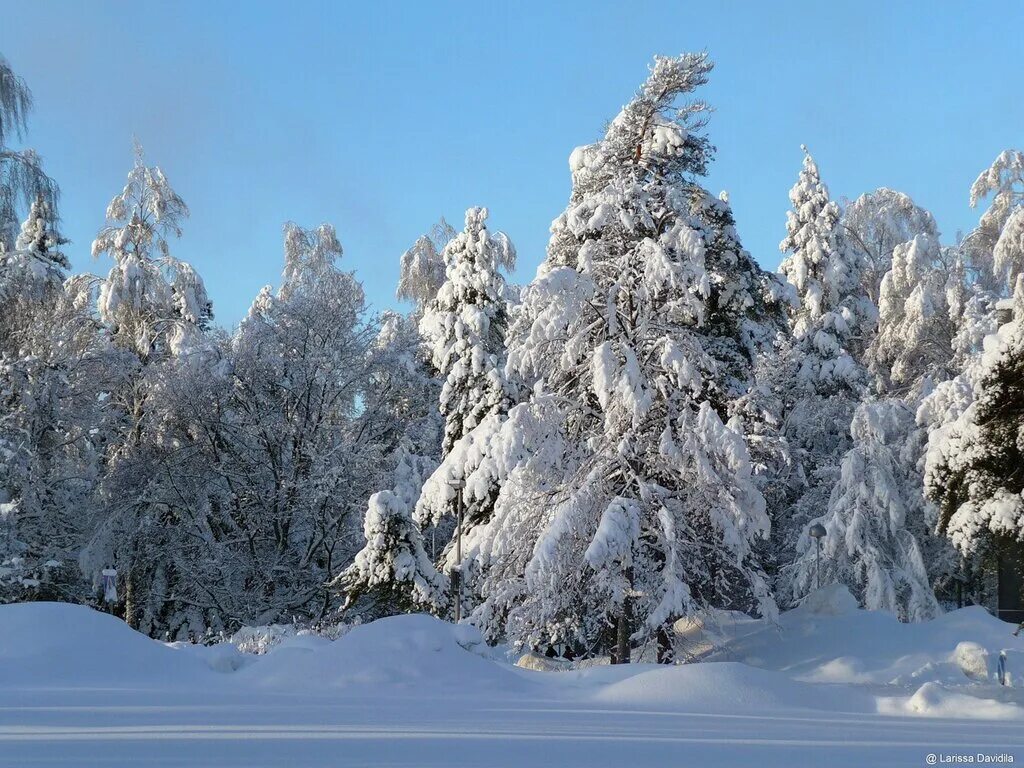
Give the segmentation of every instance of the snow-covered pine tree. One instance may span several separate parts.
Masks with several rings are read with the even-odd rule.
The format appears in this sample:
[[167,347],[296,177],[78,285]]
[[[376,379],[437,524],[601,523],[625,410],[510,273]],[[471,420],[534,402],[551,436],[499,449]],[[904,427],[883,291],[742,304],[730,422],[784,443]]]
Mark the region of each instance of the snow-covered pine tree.
[[424,544],[423,536],[411,513],[419,496],[424,478],[420,473],[418,457],[405,453],[400,458],[393,477],[394,490],[379,491],[370,496],[363,524],[363,533],[366,543],[353,562],[335,582],[346,591],[348,605],[368,595],[374,604],[367,610],[371,616],[426,608],[430,609],[443,608],[449,601],[447,577],[437,571]]
[[807,553],[807,526],[827,508],[832,489],[840,477],[839,462],[850,446],[850,422],[869,381],[862,359],[875,323],[875,310],[864,288],[865,258],[850,246],[842,229],[839,205],[831,199],[814,160],[805,148],[803,168],[789,195],[792,207],[787,216],[787,234],[779,247],[786,255],[779,269],[795,290],[797,299],[791,306],[792,337],[777,384],[785,404],[783,433],[792,452],[793,466],[788,482],[789,504],[773,532],[773,547],[784,566],[779,583],[780,597],[788,602],[800,596],[793,591],[793,569],[784,565]]
[[[438,466],[444,423],[437,406],[441,384],[427,358],[417,327],[417,311],[408,316],[386,313],[373,348],[367,407],[378,414],[379,440],[388,471],[381,474],[387,488],[370,496],[364,520],[365,545],[350,567],[340,575],[335,584],[346,592],[346,606],[368,617],[405,611],[414,606],[441,608],[448,602],[446,578],[435,570],[433,561],[438,552],[437,529],[432,526],[425,534],[430,537],[428,546],[412,513],[421,494],[423,483]],[[441,529],[441,548],[450,538],[450,525]]]
[[57,232],[55,215],[49,202],[40,195],[32,202],[28,216],[22,225],[12,251],[0,255],[0,288],[6,301],[25,296],[24,292],[29,291],[27,298],[38,301],[60,289],[70,265],[65,254],[59,249],[69,242]]
[[364,522],[365,546],[335,583],[347,592],[346,605],[364,615],[374,616],[416,608],[442,609],[449,601],[447,578],[432,565],[438,554],[438,536],[442,549],[451,537],[451,520],[437,521],[422,531],[412,514],[422,493],[422,485],[440,463],[445,420],[438,408],[442,383],[434,367],[431,352],[418,330],[425,311],[433,304],[445,280],[444,249],[457,233],[442,217],[429,234],[423,235],[402,255],[396,297],[414,303],[409,316],[386,312],[374,347],[369,406],[391,416],[390,438],[384,437],[388,465],[394,468],[388,479],[389,488],[370,496]]
[[444,250],[445,278],[434,299],[427,307],[420,322],[420,330],[430,350],[433,364],[445,379],[440,400],[440,409],[445,418],[444,452],[448,453],[455,443],[478,426],[485,416],[500,411],[508,406],[508,393],[503,374],[505,337],[508,320],[508,292],[502,270],[512,270],[515,264],[515,250],[505,233],[490,233],[485,224],[488,214],[487,208],[471,208],[466,213],[464,230],[449,241]]
[[11,250],[0,249],[0,298],[4,303],[5,310],[0,320],[0,354],[12,359],[20,357],[24,354],[20,347],[24,340],[23,335],[40,314],[49,312],[62,292],[65,273],[70,265],[60,248],[68,242],[57,233],[55,217],[47,201],[41,195],[32,204],[29,213]]
[[[974,417],[969,415],[979,391],[984,388],[983,379],[991,374],[986,347],[988,340],[1007,319],[1004,315],[1010,291],[1024,266],[1016,256],[1013,220],[1024,203],[1024,155],[1014,149],[1001,152],[990,167],[980,173],[970,191],[970,204],[975,208],[984,198],[990,198],[988,207],[981,216],[978,226],[967,235],[957,247],[956,258],[945,290],[956,331],[953,341],[952,367],[958,375],[939,384],[921,402],[917,416],[918,423],[928,431],[928,448],[923,462],[926,492],[932,500],[941,501],[943,514],[938,521],[939,533],[951,533],[947,520],[954,497],[940,487],[946,472],[947,450],[966,451],[970,443],[962,443],[965,426]],[[984,575],[991,572],[992,558],[964,556],[955,577],[958,588],[957,601],[984,599]],[[997,262],[996,250],[1002,240],[1000,255]],[[957,546],[962,555],[968,550]]]
[[509,477],[493,519],[480,536],[480,556],[518,565],[519,575],[497,567],[489,574],[478,619],[501,625],[513,643],[534,647],[567,646],[582,654],[607,650],[615,623],[619,661],[629,661],[630,646],[661,638],[663,649],[671,621],[710,605],[758,610],[770,616],[775,608],[752,546],[769,529],[764,499],[758,490],[743,434],[723,421],[752,385],[752,362],[773,315],[768,296],[777,286],[738,244],[727,202],[711,197],[695,179],[705,172],[712,148],[702,131],[706,105],[679,101],[705,83],[712,64],[703,53],[655,59],[648,80],[610,124],[602,141],[572,152],[573,189],[567,210],[554,221],[547,257],[523,295],[512,329],[509,367],[534,390],[530,401],[513,409],[493,455],[511,458],[494,466]]
[[[487,444],[499,427],[512,402],[513,390],[505,371],[506,348],[505,343],[511,295],[503,273],[515,267],[516,252],[509,238],[503,232],[491,233],[486,226],[487,208],[470,208],[465,214],[465,229],[450,240],[444,249],[445,279],[420,319],[420,331],[431,354],[431,362],[443,381],[439,398],[440,413],[445,419],[441,463],[425,482],[415,509],[415,518],[422,528],[444,527],[444,519],[454,517],[461,502],[463,518],[462,529],[454,532],[442,555],[444,573],[459,573],[464,586],[459,590],[468,600],[477,590],[478,571],[471,572],[467,566],[473,558],[463,550],[461,561],[456,540],[469,534],[489,519],[501,485],[496,475],[478,472],[482,465],[488,465]],[[476,482],[467,482],[475,474]]]
[[801,357],[799,375],[805,389],[834,390],[841,387],[858,387],[863,383],[864,373],[860,361],[875,323],[875,309],[862,287],[866,267],[865,258],[850,246],[841,226],[839,205],[831,199],[813,158],[804,147],[805,155],[802,170],[796,183],[789,193],[792,209],[787,215],[787,235],[780,244],[780,250],[787,254],[779,270],[795,288],[799,299],[791,314],[794,335]]
[[43,172],[40,157],[31,149],[16,150],[10,147],[9,142],[26,134],[27,118],[33,103],[31,93],[23,79],[16,75],[5,58],[0,54],[0,252],[13,249],[18,231],[19,209],[23,210],[41,197],[51,210],[55,210],[58,193],[57,184]]

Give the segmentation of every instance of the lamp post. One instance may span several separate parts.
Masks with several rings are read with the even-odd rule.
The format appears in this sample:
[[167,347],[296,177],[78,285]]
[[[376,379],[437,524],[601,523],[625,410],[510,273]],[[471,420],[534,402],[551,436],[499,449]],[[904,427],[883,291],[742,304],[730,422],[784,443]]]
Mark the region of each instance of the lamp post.
[[820,561],[821,541],[827,534],[826,528],[820,523],[816,523],[809,528],[809,535],[816,540],[816,589],[820,589]]
[[462,576],[461,572],[462,564],[462,548],[461,544],[464,512],[463,496],[464,480],[460,478],[453,486],[457,494],[457,519],[456,542],[456,564],[453,572],[452,587],[454,606],[454,620],[456,624],[460,622],[461,618]]

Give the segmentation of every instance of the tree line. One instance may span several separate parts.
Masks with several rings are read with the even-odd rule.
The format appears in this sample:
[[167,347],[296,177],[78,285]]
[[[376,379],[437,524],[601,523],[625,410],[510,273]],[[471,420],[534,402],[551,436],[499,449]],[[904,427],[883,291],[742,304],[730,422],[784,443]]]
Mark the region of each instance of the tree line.
[[[706,53],[655,58],[648,77],[598,139],[570,154],[572,190],[534,280],[521,287],[510,282],[517,255],[509,236],[490,228],[487,208],[471,208],[459,232],[442,220],[403,254],[397,296],[413,306],[408,313],[372,312],[332,226],[284,226],[284,263],[279,288],[265,287],[235,330],[218,327],[200,275],[172,253],[188,217],[187,205],[138,146],[124,189],[111,200],[91,250],[113,262],[107,276],[71,275],[57,216],[58,190],[33,151],[7,148],[26,131],[31,93],[0,58],[0,439],[0,601],[51,599],[98,604],[100,570],[115,566],[125,621],[153,636],[195,640],[250,624],[365,618],[416,610],[472,621],[490,641],[581,657],[604,654],[625,662],[640,647],[672,660],[672,623],[711,608],[769,616],[802,600],[819,581],[845,583],[864,606],[918,621],[965,601],[992,605],[997,567],[1024,562],[1021,362],[1024,356],[1024,153],[1003,151],[970,189],[969,203],[983,209],[977,229],[949,244],[932,216],[903,193],[881,187],[850,202],[834,200],[808,151],[791,192],[779,272],[765,272],[742,246],[727,195],[712,195],[701,182],[715,151],[707,135],[708,105],[694,97],[713,70]],[[823,524],[820,573],[810,528]]]

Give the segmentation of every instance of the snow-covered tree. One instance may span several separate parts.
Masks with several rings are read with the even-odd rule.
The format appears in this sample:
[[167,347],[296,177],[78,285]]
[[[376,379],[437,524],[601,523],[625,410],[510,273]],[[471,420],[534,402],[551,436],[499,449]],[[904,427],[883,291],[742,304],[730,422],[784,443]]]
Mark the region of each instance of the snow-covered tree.
[[880,188],[872,192],[863,194],[843,209],[841,219],[843,230],[850,248],[857,252],[865,266],[863,274],[863,290],[876,305],[879,301],[881,280],[891,267],[895,248],[920,234],[938,240],[938,228],[931,213],[915,204],[907,194],[887,188]]
[[[629,645],[662,639],[673,620],[709,605],[757,609],[770,615],[775,608],[752,548],[767,532],[768,522],[743,435],[723,420],[752,384],[751,360],[767,337],[765,322],[773,313],[766,300],[776,286],[739,245],[727,203],[710,196],[695,179],[706,170],[712,148],[702,132],[706,105],[678,101],[705,83],[712,64],[703,53],[656,59],[647,82],[609,125],[603,140],[572,152],[573,189],[567,210],[554,221],[547,257],[523,295],[512,327],[509,368],[534,390],[530,401],[513,409],[490,451],[490,471],[506,477],[493,519],[475,538],[475,556],[493,563],[476,620],[502,625],[513,642],[529,645],[568,644],[580,652],[595,652],[616,623],[620,661],[629,661]],[[522,564],[517,579],[499,561]]]
[[[992,571],[993,562],[992,549],[982,542],[977,553],[959,544],[954,535],[957,526],[950,526],[954,509],[965,503],[966,489],[942,486],[949,471],[971,453],[979,455],[990,448],[981,446],[969,428],[984,407],[975,402],[993,374],[989,349],[1000,325],[1006,323],[1012,302],[1008,297],[1021,269],[1015,221],[1024,203],[1024,156],[1016,150],[1002,151],[989,168],[980,174],[970,190],[972,208],[988,197],[989,205],[980,218],[979,225],[958,244],[945,291],[955,332],[950,367],[957,375],[937,384],[921,401],[917,415],[918,425],[928,433],[927,450],[922,461],[926,494],[942,508],[935,524],[939,533],[948,536],[962,556],[953,580],[958,588],[957,601],[966,597],[983,601],[984,574]],[[984,486],[974,489],[984,495]]]
[[[382,474],[387,489],[371,495],[364,519],[365,546],[352,564],[335,583],[346,592],[346,605],[366,615],[378,615],[405,610],[412,606],[439,608],[447,603],[448,595],[435,587],[447,581],[432,566],[438,551],[437,537],[440,532],[442,548],[450,536],[450,524],[422,531],[412,515],[424,483],[439,463],[444,422],[437,405],[441,385],[427,359],[414,312],[410,317],[386,312],[373,348],[366,408],[376,413],[377,433],[386,465],[394,470]],[[429,548],[424,548],[424,533],[430,536]]]
[[67,262],[58,249],[63,242],[54,232],[45,200],[35,202],[12,251],[0,254],[0,291],[6,308],[0,321],[0,456],[0,517],[0,571],[14,577],[7,589],[0,585],[0,600],[34,598],[79,601],[89,598],[89,583],[78,570],[78,556],[95,520],[93,498],[104,452],[113,433],[107,406],[107,394],[120,385],[125,364],[92,316],[90,303],[81,301],[78,279],[62,284]]
[[429,233],[418,238],[412,247],[403,254],[400,260],[400,275],[396,295],[400,299],[411,301],[420,315],[434,300],[446,278],[444,250],[457,233],[442,217]]
[[201,375],[193,377],[190,367],[197,363],[189,355],[202,355],[205,345],[204,332],[212,318],[212,307],[197,271],[170,255],[170,239],[181,235],[181,225],[189,210],[158,167],[146,166],[140,145],[135,145],[135,161],[123,190],[113,198],[106,211],[106,223],[92,244],[92,256],[108,255],[114,262],[106,278],[100,281],[96,304],[99,318],[117,347],[131,354],[119,386],[110,393],[108,411],[121,414],[117,434],[104,458],[106,464],[98,492],[104,520],[94,530],[83,555],[83,567],[94,572],[115,563],[124,578],[125,618],[135,627],[152,632],[167,630],[165,620],[172,609],[165,599],[175,583],[169,574],[178,552],[168,534],[180,531],[166,511],[156,515],[144,489],[169,472],[157,468],[163,458],[164,418],[172,401],[164,400],[168,391],[168,377],[181,376],[189,380],[211,378]]
[[1019,570],[1024,569],[1024,488],[1019,469],[1024,461],[1019,436],[1024,428],[1024,398],[1020,386],[1024,372],[1024,278],[1018,276],[1011,320],[985,339],[983,352],[978,356],[977,370],[959,383],[974,385],[964,399],[969,402],[956,419],[942,424],[931,431],[926,462],[925,487],[929,497],[939,505],[941,512],[939,527],[971,566],[992,567],[996,558],[1006,558]]
[[514,269],[515,250],[507,236],[500,232],[491,234],[486,226],[487,208],[471,208],[466,212],[465,229],[449,241],[444,250],[445,279],[420,321],[420,329],[430,350],[434,366],[444,378],[439,409],[445,417],[444,449],[447,453],[456,442],[475,428],[485,416],[507,407],[508,390],[503,375],[505,336],[508,319],[508,291],[501,270]]
[[1024,215],[1020,212],[1024,203],[1024,153],[1017,150],[1005,150],[995,159],[990,167],[979,174],[970,191],[970,207],[977,207],[981,201],[990,198],[988,207],[981,216],[979,224],[964,240],[962,248],[979,283],[984,288],[1004,296],[1011,293],[1024,262]]
[[[939,381],[949,378],[956,324],[949,301],[950,278],[954,273],[957,255],[955,249],[943,248],[935,237],[919,234],[909,241],[898,245],[892,252],[891,267],[882,280],[880,289],[878,331],[866,355],[870,369],[879,380],[882,392],[906,391],[908,387],[923,384],[926,380]],[[913,403],[921,392],[910,394],[909,401]]]
[[792,334],[775,382],[784,404],[784,434],[792,456],[792,469],[786,481],[788,502],[773,531],[773,545],[784,571],[778,587],[784,601],[796,598],[787,565],[793,561],[810,522],[828,507],[832,489],[839,478],[841,458],[851,446],[849,425],[869,381],[862,357],[875,324],[875,310],[863,286],[867,265],[864,255],[851,248],[842,226],[839,206],[831,199],[815,162],[805,148],[803,168],[789,195],[792,207],[787,216],[787,235],[779,247],[786,255],[780,268],[797,295],[790,309]]
[[470,573],[455,541],[489,519],[500,487],[498,477],[479,475],[476,485],[465,482],[487,460],[486,445],[512,403],[513,390],[505,371],[505,342],[511,295],[502,271],[514,269],[516,254],[510,239],[502,232],[491,233],[486,226],[487,208],[470,208],[466,213],[464,230],[451,239],[444,249],[445,279],[423,314],[419,325],[434,367],[442,380],[438,409],[445,420],[440,464],[425,482],[415,509],[415,518],[422,527],[444,527],[462,504],[462,526],[447,543],[442,557],[444,573],[459,573],[459,578],[475,592],[473,583],[480,573]]
[[31,149],[14,150],[9,144],[12,139],[23,137],[26,131],[26,119],[32,107],[32,95],[23,79],[16,75],[6,60],[0,55],[0,251],[12,249],[18,229],[19,207],[28,208],[35,199],[42,198],[51,209],[55,209],[58,193],[57,184],[44,173],[39,156]]
[[[920,478],[901,455],[908,433],[913,432],[913,411],[898,400],[865,403],[856,410],[851,426],[852,447],[842,458],[839,478],[832,490],[826,514],[812,522],[822,522],[827,533],[821,544],[821,583],[845,583],[867,609],[891,611],[904,620],[917,621],[933,618],[939,610],[917,538],[927,533],[925,503],[919,490]],[[795,594],[802,595],[814,588],[818,565],[816,548],[805,529],[798,547],[804,555],[796,561],[793,577]]]
[[180,236],[182,223],[189,213],[184,201],[172,188],[159,166],[146,166],[140,144],[136,144],[134,164],[123,191],[113,198],[106,211],[107,222],[92,244],[92,256],[109,255],[115,262],[100,290],[99,311],[101,319],[110,326],[118,343],[136,352],[143,360],[166,349],[171,341],[190,338],[212,320],[212,306],[200,277],[190,265],[171,256],[168,239]]
[[867,265],[864,257],[850,246],[841,226],[839,205],[830,199],[827,187],[821,180],[817,165],[805,148],[803,168],[789,195],[793,209],[787,214],[787,235],[779,246],[787,255],[779,269],[795,288],[799,300],[792,310],[793,333],[801,356],[799,378],[807,389],[832,390],[843,387],[857,387],[864,381],[860,359],[875,323],[875,309],[863,288],[864,276]]
[[59,248],[69,242],[58,234],[54,215],[50,204],[40,195],[32,204],[28,216],[22,225],[12,250],[0,252],[0,293],[7,302],[19,299],[38,301],[61,289],[70,265],[65,255]]
[[342,251],[332,227],[324,225],[312,231],[286,226],[284,279],[279,291],[263,290],[232,337],[217,333],[148,365],[145,416],[136,427],[130,446],[119,452],[104,483],[103,496],[110,513],[89,550],[90,563],[112,558],[125,578],[126,619],[146,632],[186,637],[247,622],[319,618],[333,606],[328,582],[349,564],[358,547],[361,512],[370,493],[380,487],[383,459],[378,412],[369,393],[370,347],[378,329],[365,316],[365,299],[359,283],[335,264]]
[[[432,565],[438,553],[438,535],[442,549],[451,537],[451,521],[434,519],[421,529],[412,514],[422,493],[422,486],[440,462],[445,421],[438,408],[442,383],[433,362],[431,351],[418,330],[425,311],[432,307],[445,280],[444,248],[457,234],[443,218],[401,256],[396,297],[413,302],[414,308],[408,316],[385,312],[374,348],[368,406],[385,416],[381,423],[391,425],[381,436],[388,465],[394,467],[385,483],[390,487],[371,496],[364,518],[364,547],[335,583],[346,592],[346,606],[365,615],[375,616],[415,607],[441,609],[448,603],[447,578]],[[429,552],[423,541],[429,535]]]
[[386,490],[375,493],[370,497],[363,523],[364,547],[355,557],[352,565],[342,573],[337,582],[346,592],[347,602],[352,603],[367,593],[375,600],[374,613],[424,608],[444,607],[449,600],[447,578],[437,571],[425,547],[422,534],[412,515],[414,505],[419,496],[423,481],[416,457],[406,454],[401,457],[395,473],[395,490]]

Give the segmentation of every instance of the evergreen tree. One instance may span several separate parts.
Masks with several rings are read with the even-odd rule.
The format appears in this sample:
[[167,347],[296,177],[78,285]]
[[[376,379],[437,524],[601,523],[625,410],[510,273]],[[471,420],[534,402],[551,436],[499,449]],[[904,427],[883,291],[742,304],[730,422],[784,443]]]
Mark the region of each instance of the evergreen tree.
[[366,544],[336,582],[345,589],[349,605],[368,593],[373,599],[372,615],[426,608],[444,607],[448,601],[448,581],[434,566],[425,548],[422,534],[411,513],[423,482],[415,457],[404,455],[399,461],[394,478],[395,490],[383,490],[370,496],[363,524],[363,533]]
[[752,547],[769,524],[743,435],[723,421],[753,384],[752,358],[765,338],[774,284],[739,245],[726,201],[713,199],[695,179],[706,170],[712,148],[702,132],[706,106],[699,102],[678,106],[679,99],[705,83],[712,65],[702,53],[656,59],[646,83],[610,124],[602,141],[572,152],[573,189],[567,210],[553,223],[547,258],[523,296],[513,324],[509,367],[534,390],[530,402],[513,409],[492,450],[494,471],[508,478],[490,525],[480,534],[479,556],[523,564],[518,579],[510,584],[508,568],[496,568],[488,578],[478,619],[504,623],[513,641],[535,647],[566,644],[583,653],[599,650],[615,622],[618,660],[628,662],[631,645],[659,639],[665,651],[670,622],[708,605],[755,608],[770,616],[775,608]]
[[799,302],[792,311],[793,334],[801,357],[798,375],[805,389],[828,392],[843,388],[855,389],[862,384],[864,374],[860,361],[875,322],[875,309],[863,289],[863,277],[866,265],[863,257],[850,247],[840,223],[840,208],[831,198],[812,157],[805,149],[803,168],[790,194],[792,209],[787,216],[787,235],[779,246],[787,255],[779,269],[796,290]]
[[[334,583],[346,592],[346,606],[365,616],[377,616],[418,607],[443,608],[448,602],[447,579],[434,569],[439,534],[442,548],[452,537],[449,520],[437,520],[422,532],[412,513],[421,494],[423,484],[440,462],[445,421],[438,408],[442,382],[438,379],[431,352],[418,330],[425,311],[433,305],[445,280],[444,248],[457,235],[442,217],[429,234],[420,237],[401,257],[397,297],[413,302],[414,308],[408,316],[386,312],[374,348],[368,406],[390,416],[388,434],[383,436],[388,465],[394,467],[386,482],[391,487],[370,497],[364,520],[364,547]],[[424,536],[429,534],[430,548],[428,556]]]
[[508,321],[508,292],[501,270],[515,268],[515,252],[510,240],[502,233],[490,234],[485,224],[488,214],[487,208],[471,208],[466,212],[466,228],[451,240],[444,249],[445,279],[420,321],[420,329],[430,349],[434,366],[445,378],[439,407],[446,420],[443,447],[446,454],[455,443],[475,428],[485,416],[507,407],[508,392],[502,373],[504,358],[504,337]]
[[[488,214],[487,208],[470,208],[466,213],[464,230],[450,240],[444,249],[445,279],[420,320],[420,331],[431,354],[432,364],[443,380],[439,400],[440,412],[445,421],[440,464],[424,483],[414,517],[423,528],[440,527],[462,507],[462,526],[447,544],[442,556],[444,573],[456,573],[472,592],[479,574],[468,570],[469,555],[461,558],[457,541],[490,518],[500,486],[497,476],[476,472],[487,460],[486,443],[501,423],[512,401],[512,388],[505,374],[505,337],[508,324],[510,292],[501,271],[514,269],[516,253],[505,233],[490,233],[485,224]],[[476,482],[467,482],[475,474]]]
[[875,311],[864,289],[865,258],[850,247],[841,226],[839,205],[832,201],[814,160],[805,150],[803,169],[789,195],[792,207],[787,216],[787,235],[779,247],[787,255],[780,268],[797,295],[790,311],[792,334],[777,384],[784,402],[784,436],[792,453],[793,465],[787,484],[789,502],[774,531],[773,546],[784,566],[778,589],[786,602],[799,597],[792,579],[795,572],[788,565],[806,548],[806,528],[827,507],[833,487],[840,478],[840,459],[851,446],[849,425],[869,379],[862,362],[867,340],[874,328]]
[[1019,571],[1024,571],[1024,506],[1019,468],[1024,460],[1019,439],[1024,423],[1024,398],[1020,389],[1024,367],[1024,278],[1018,276],[1011,320],[985,339],[983,352],[979,356],[970,402],[956,419],[932,431],[929,441],[925,478],[926,493],[940,508],[939,530],[947,536],[972,569],[991,569],[998,558],[1005,558]]
[[951,368],[958,373],[948,380],[940,383],[922,399],[916,421],[928,432],[927,447],[922,464],[926,495],[940,506],[941,514],[935,514],[938,533],[948,537],[962,557],[953,579],[958,588],[957,601],[963,601],[965,587],[968,599],[985,601],[984,577],[993,567],[995,557],[978,555],[955,542],[949,523],[954,506],[962,503],[963,490],[941,488],[948,466],[957,461],[947,455],[967,451],[973,437],[965,437],[967,424],[973,423],[979,408],[976,404],[978,393],[985,390],[985,379],[991,376],[991,361],[986,351],[1012,303],[1007,297],[1018,276],[1021,264],[1015,255],[1014,219],[1024,202],[1024,155],[1014,150],[1001,152],[990,167],[978,176],[970,191],[970,204],[975,208],[984,198],[989,198],[989,205],[980,218],[978,226],[959,244],[946,286],[946,294],[955,330]]

